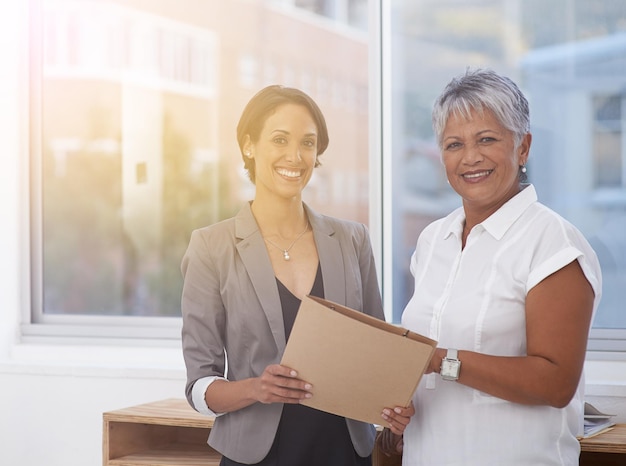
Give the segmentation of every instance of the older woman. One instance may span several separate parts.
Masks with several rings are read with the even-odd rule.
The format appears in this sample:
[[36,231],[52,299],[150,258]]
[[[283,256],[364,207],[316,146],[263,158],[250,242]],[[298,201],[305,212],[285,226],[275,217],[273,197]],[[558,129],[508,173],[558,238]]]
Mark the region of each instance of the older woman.
[[420,235],[410,265],[415,282],[415,293],[403,312],[402,325],[440,342],[430,367],[414,395],[415,414],[403,437],[403,465],[478,465],[578,465],[579,450],[577,436],[582,430],[583,392],[581,378],[590,323],[601,296],[601,272],[596,255],[580,231],[538,201],[534,186],[524,183],[531,142],[528,101],[513,81],[490,70],[469,71],[451,81],[434,104],[432,119],[448,181],[462,199],[462,207],[428,226]]

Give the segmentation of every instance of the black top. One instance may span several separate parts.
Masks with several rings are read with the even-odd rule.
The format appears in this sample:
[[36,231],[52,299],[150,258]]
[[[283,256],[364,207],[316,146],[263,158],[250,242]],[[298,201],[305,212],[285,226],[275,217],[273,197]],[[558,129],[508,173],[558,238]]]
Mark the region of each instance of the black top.
[[[355,451],[347,427],[345,418],[298,404],[285,404],[274,442],[268,454],[257,466],[371,466],[371,456],[362,459]],[[280,296],[286,335],[288,339],[296,317],[301,301],[290,292],[280,281],[276,279]],[[324,299],[323,280],[320,265],[310,294]],[[242,464],[223,457],[220,466],[238,466]]]

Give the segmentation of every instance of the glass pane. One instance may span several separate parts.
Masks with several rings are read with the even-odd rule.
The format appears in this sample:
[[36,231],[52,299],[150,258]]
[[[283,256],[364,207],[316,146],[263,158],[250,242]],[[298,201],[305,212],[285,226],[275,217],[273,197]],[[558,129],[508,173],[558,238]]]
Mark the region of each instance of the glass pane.
[[392,3],[391,18],[393,65],[392,83],[393,145],[393,203],[395,207],[393,230],[393,310],[396,323],[413,291],[408,263],[418,235],[426,224],[445,215],[461,203],[447,185],[430,125],[430,105],[450,78],[470,67],[488,67],[508,75],[519,83],[530,100],[533,141],[528,169],[529,180],[537,187],[539,199],[579,227],[598,252],[604,273],[604,296],[594,324],[596,328],[626,329],[626,315],[623,311],[626,293],[626,184],[623,173],[626,157],[625,137],[626,117],[615,103],[624,101],[626,85],[626,2],[610,0],[472,0],[397,0]]
[[595,128],[593,154],[595,158],[594,162],[595,170],[595,187],[599,188],[608,187],[621,187],[622,183],[622,128],[621,113],[622,97],[618,95],[604,97],[595,97],[594,102],[594,120]]
[[278,83],[301,88],[316,100],[327,118],[331,142],[304,198],[315,210],[368,223],[368,140],[362,129],[367,128],[368,64],[366,1],[305,2],[301,7],[291,1],[191,1],[43,1],[43,48],[41,163],[42,179],[42,223],[43,315],[118,315],[179,316],[182,281],[179,266],[192,230],[233,215],[252,194],[252,186],[245,174],[234,134],[239,116],[249,98],[265,85]]

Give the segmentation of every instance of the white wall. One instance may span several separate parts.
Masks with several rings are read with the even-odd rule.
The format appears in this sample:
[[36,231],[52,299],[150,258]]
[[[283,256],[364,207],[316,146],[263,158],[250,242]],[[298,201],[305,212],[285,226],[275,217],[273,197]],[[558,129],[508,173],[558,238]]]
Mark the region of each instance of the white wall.
[[93,367],[86,371],[77,371],[75,367],[25,366],[19,365],[13,369],[5,366],[0,368],[0,385],[2,389],[0,400],[0,434],[2,446],[0,450],[0,464],[20,466],[96,466],[102,464],[102,416],[103,412],[161,399],[182,396],[183,382],[178,378],[160,377],[156,374],[146,378],[139,377],[131,371],[118,371]]
[[[20,67],[28,52],[25,40],[25,9],[28,2],[4,2],[0,21],[0,186],[0,464],[15,466],[94,466],[102,464],[102,412],[171,397],[183,398],[184,372],[179,346],[169,347],[69,346],[62,343],[51,345],[23,343],[20,338],[20,324],[27,314],[28,234],[27,181],[28,136],[25,100],[27,89]],[[626,362],[590,361],[588,365],[588,392],[599,408],[618,413],[621,421],[626,423]]]

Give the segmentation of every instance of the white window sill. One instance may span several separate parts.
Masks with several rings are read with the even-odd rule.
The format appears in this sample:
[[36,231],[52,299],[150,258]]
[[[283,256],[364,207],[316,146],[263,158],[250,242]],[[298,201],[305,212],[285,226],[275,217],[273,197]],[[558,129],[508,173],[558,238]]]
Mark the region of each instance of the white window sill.
[[[173,345],[171,341],[158,346],[154,341],[148,345],[135,344],[121,345],[111,342],[107,344],[78,344],[28,343],[16,344],[12,346],[7,357],[0,359],[0,372],[11,373],[62,375],[89,377],[112,377],[168,379],[185,380],[185,368],[179,341]],[[599,396],[626,397],[626,360],[587,360],[585,364],[586,396]]]
[[585,394],[589,396],[599,396],[626,397],[626,361],[618,360],[587,360],[585,364],[585,377],[586,385]]
[[80,345],[68,344],[16,344],[11,348],[7,357],[0,359],[0,372],[9,373],[64,375],[87,377],[116,377],[148,379],[185,379],[185,370],[181,347],[151,346]]

